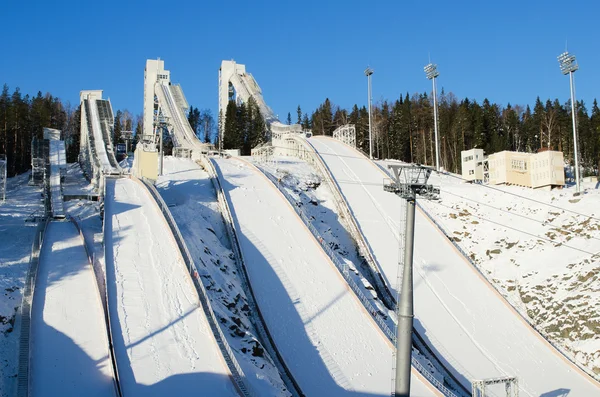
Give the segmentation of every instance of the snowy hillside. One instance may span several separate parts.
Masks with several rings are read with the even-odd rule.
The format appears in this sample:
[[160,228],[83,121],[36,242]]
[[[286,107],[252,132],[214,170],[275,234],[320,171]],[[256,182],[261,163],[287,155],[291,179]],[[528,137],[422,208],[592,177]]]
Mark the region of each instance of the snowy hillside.
[[598,283],[600,267],[600,193],[595,184],[585,184],[586,192],[580,196],[573,196],[574,188],[558,189],[549,192],[512,186],[490,187],[465,183],[453,175],[433,175],[429,182],[441,188],[441,199],[437,201],[420,200],[421,205],[430,213],[448,234],[521,313],[530,318],[540,332],[574,354],[573,358],[600,376],[600,297]]

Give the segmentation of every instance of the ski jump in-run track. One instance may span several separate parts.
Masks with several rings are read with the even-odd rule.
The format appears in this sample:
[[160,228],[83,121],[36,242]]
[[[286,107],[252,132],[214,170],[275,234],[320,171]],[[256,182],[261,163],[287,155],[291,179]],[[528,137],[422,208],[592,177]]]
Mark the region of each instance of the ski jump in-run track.
[[114,373],[111,361],[107,331],[102,303],[92,267],[88,260],[83,240],[74,224],[70,222],[49,222],[42,247],[33,300],[31,320],[29,396],[37,397],[48,396],[90,396],[107,397],[117,396]]
[[[469,388],[472,380],[517,375],[521,396],[552,396],[559,391],[568,391],[569,397],[584,397],[600,395],[600,386],[557,351],[523,320],[515,311],[449,242],[431,221],[419,209],[416,214],[414,256],[414,283],[415,327],[458,379]],[[346,201],[389,287],[395,295],[398,266],[398,244],[400,225],[401,198],[383,190],[383,179],[388,176],[378,166],[357,150],[337,140],[326,137],[314,137],[307,140],[321,157]]]
[[[281,193],[259,170],[245,160],[214,158],[216,171],[232,214],[234,225],[252,289],[273,340],[282,358],[302,393],[308,396],[388,396],[392,388],[392,345],[358,300],[327,255]],[[442,395],[413,369],[411,396],[434,396]]]
[[196,291],[170,229],[157,205],[140,181],[126,178],[114,179],[108,177],[106,186],[104,235],[108,301],[114,348],[121,387],[124,396],[187,396],[196,395],[219,396],[237,396],[238,392],[203,311]]

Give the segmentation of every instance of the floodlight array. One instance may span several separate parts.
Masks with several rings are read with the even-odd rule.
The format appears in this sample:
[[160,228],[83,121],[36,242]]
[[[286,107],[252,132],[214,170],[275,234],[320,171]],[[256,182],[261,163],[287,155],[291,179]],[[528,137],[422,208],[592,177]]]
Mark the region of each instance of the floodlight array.
[[424,67],[424,70],[426,74],[427,79],[431,79],[430,80],[439,76],[439,72],[437,70],[437,65],[432,63],[430,63]]
[[578,70],[578,65],[576,61],[576,56],[572,55],[567,52],[564,52],[558,56],[558,59],[561,71],[565,75]]

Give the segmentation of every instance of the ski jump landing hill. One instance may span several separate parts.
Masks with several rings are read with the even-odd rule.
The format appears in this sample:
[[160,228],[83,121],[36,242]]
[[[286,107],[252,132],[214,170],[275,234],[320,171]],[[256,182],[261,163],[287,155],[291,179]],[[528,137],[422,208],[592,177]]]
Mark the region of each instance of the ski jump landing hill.
[[[600,394],[600,386],[558,352],[534,330],[525,323],[516,312],[462,256],[420,210],[416,213],[414,267],[415,327],[465,386],[474,380],[517,375],[522,396],[552,396],[565,391],[571,396],[591,396]],[[400,223],[401,199],[383,190],[383,179],[389,177],[379,167],[357,150],[337,140],[326,137],[314,137],[307,140],[322,159],[347,203],[389,288],[395,293],[398,267],[398,246],[400,229],[405,226]]]
[[117,396],[117,391],[100,297],[93,270],[85,250],[83,239],[72,222],[50,222],[47,228],[43,244],[36,278],[31,317],[29,396]]
[[120,175],[122,172],[115,158],[113,142],[111,138],[114,124],[114,120],[112,108],[110,101],[102,99],[102,90],[85,90],[80,92],[81,116],[80,163],[87,175],[96,185],[100,185],[101,175]]
[[[392,385],[392,345],[350,289],[332,262],[294,211],[287,200],[261,172],[245,161],[234,159],[213,159],[219,180],[230,208],[237,237],[252,289],[266,324],[282,358],[304,395],[350,396],[354,395],[369,396],[389,395]],[[411,396],[431,396],[442,395],[413,369]]]
[[195,395],[236,396],[238,392],[212,332],[177,244],[167,224],[156,203],[139,180],[125,178],[107,178],[106,187],[104,235],[108,304],[116,359],[123,396],[162,396],[167,395],[188,396]]
[[173,140],[174,147],[178,150],[179,155],[197,160],[203,154],[207,153],[213,146],[208,143],[202,143],[197,137],[188,121],[187,115],[189,105],[179,84],[171,84],[170,71],[164,69],[164,60],[147,60],[145,69],[144,80],[144,128],[143,133],[145,137],[156,136],[155,125],[160,122],[166,122],[170,134]]

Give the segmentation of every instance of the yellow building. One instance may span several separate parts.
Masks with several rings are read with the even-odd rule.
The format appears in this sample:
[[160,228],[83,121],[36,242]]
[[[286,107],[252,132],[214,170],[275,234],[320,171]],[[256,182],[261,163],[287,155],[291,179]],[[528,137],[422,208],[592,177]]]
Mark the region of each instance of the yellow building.
[[489,169],[489,184],[507,184],[527,187],[551,189],[553,187],[565,185],[564,172],[564,164],[563,153],[558,151],[544,151],[536,154],[508,151],[504,151],[492,154],[482,161],[483,165],[481,169],[484,176],[480,177],[478,168],[479,164],[474,158],[484,152],[480,148],[462,152],[462,168],[463,180],[486,180],[485,169]]

